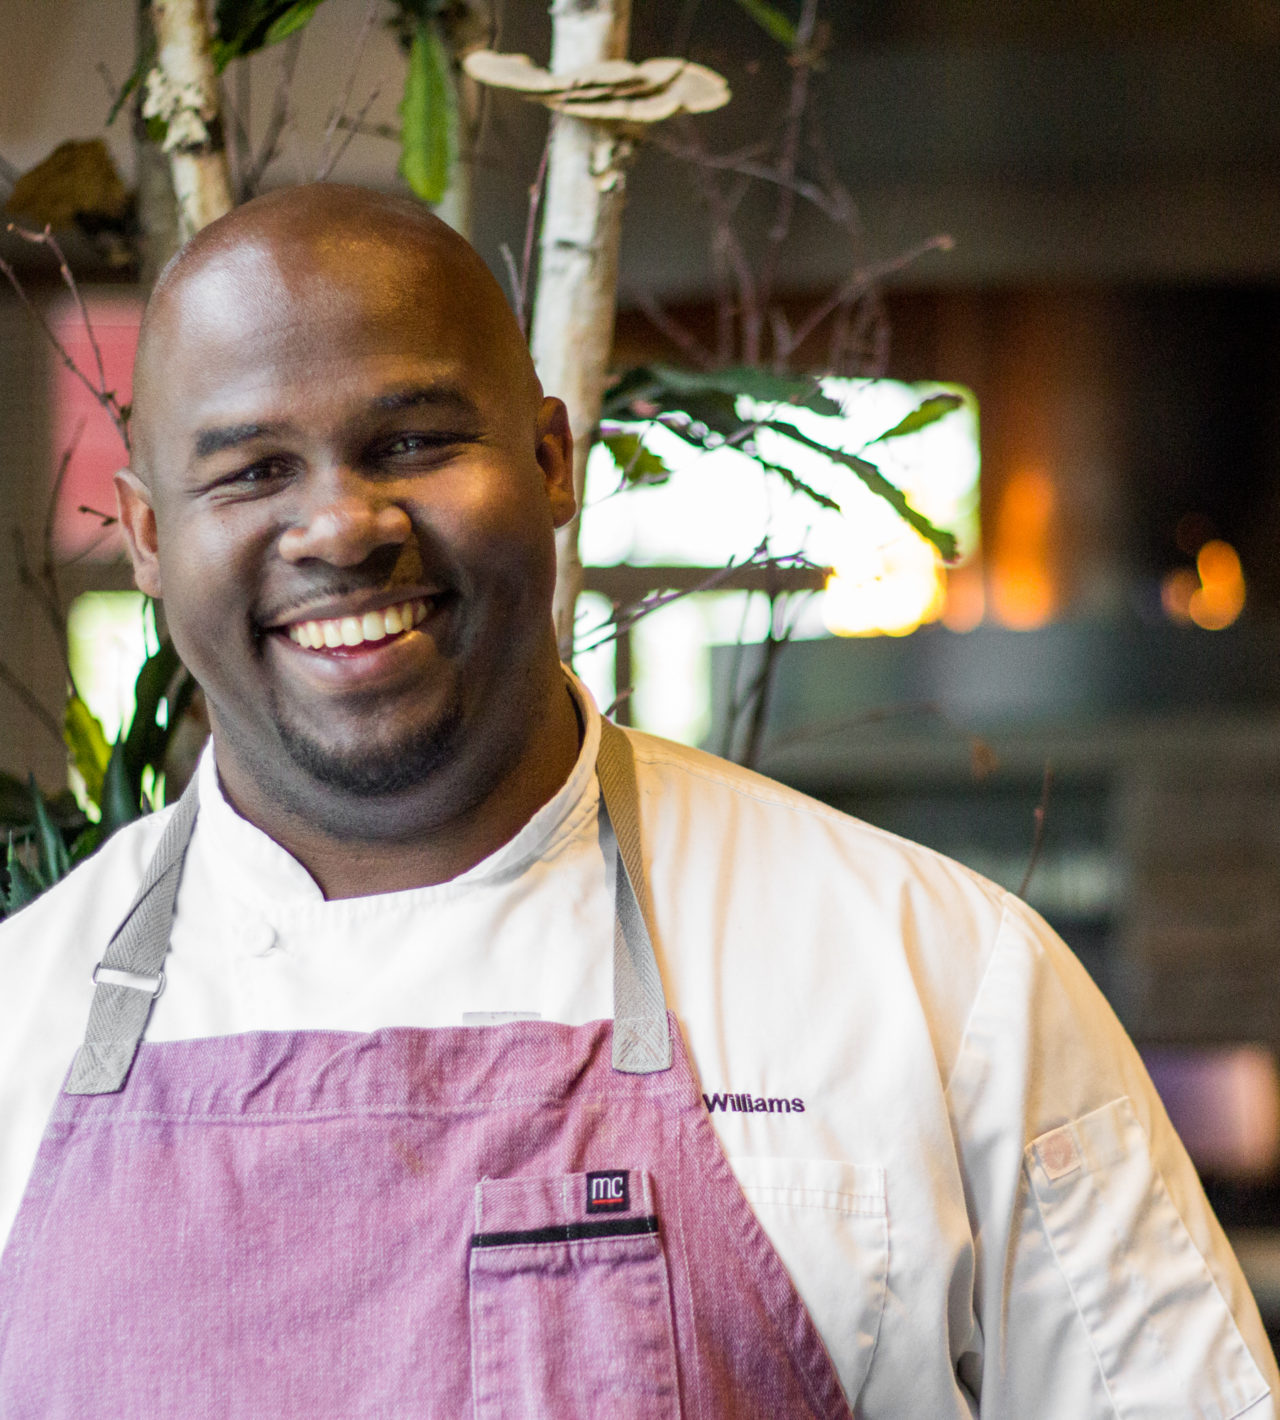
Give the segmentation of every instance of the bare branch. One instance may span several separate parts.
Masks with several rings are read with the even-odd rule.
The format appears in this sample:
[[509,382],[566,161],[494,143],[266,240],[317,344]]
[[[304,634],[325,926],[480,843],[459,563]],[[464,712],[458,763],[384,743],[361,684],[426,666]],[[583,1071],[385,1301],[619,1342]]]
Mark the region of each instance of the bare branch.
[[551,132],[549,127],[533,182],[528,188],[528,207],[521,261],[516,288],[516,315],[522,334],[528,334],[528,305],[539,209],[545,189],[551,144]]
[[282,45],[279,65],[280,77],[274,96],[273,107],[258,154],[245,177],[243,184],[245,197],[249,197],[255,194],[266,170],[277,155],[279,142],[290,117],[291,89],[304,31],[297,31],[286,39]]
[[222,101],[223,113],[231,118],[228,126],[231,132],[235,177],[235,189],[239,201],[246,196],[245,183],[252,161],[252,147],[249,129],[251,118],[251,74],[247,57],[243,57],[236,68],[235,100],[231,99],[224,86]]
[[103,529],[116,525],[119,520],[117,516],[85,504],[79,504],[76,511],[83,514],[91,515],[100,519]]
[[637,306],[656,329],[670,340],[695,364],[702,368],[711,368],[714,363],[714,357],[697,338],[680,323],[663,311],[649,291],[638,291],[634,298]]
[[1046,821],[1053,782],[1053,770],[1050,762],[1046,760],[1043,779],[1041,797],[1034,811],[1034,829],[1031,853],[1025,873],[1016,893],[1018,897],[1025,898],[1026,894],[1042,853]]
[[47,247],[57,259],[62,282],[74,301],[94,357],[98,378],[96,386],[76,363],[59,340],[42,314],[26,294],[13,268],[0,258],[0,269],[31,316],[38,324],[66,367],[82,382],[113,421],[127,452],[130,447],[125,412],[114,392],[107,389],[104,362],[88,310],[65,256],[48,226],[38,233],[30,231],[10,222],[6,229],[30,243]]
[[114,103],[121,87],[115,81],[106,62],[99,60],[94,67],[96,72],[102,79],[109,99]]
[[15,553],[15,566],[20,584],[34,595],[46,619],[55,633],[61,636],[65,631],[61,605],[47,586],[39,573],[33,568],[27,555],[25,542],[20,527],[14,526],[11,530]]
[[930,251],[950,251],[954,244],[953,239],[944,233],[929,238],[895,257],[872,266],[855,270],[829,298],[817,306],[797,329],[793,338],[792,351],[799,348],[818,326],[842,304],[860,295],[885,276],[903,269]]
[[759,278],[761,304],[767,306],[771,299],[782,248],[790,233],[795,207],[794,186],[806,113],[808,108],[812,73],[818,57],[815,35],[818,0],[802,0],[801,11],[796,30],[796,40],[792,58],[792,78],[777,169],[784,180],[779,187],[773,220],[768,231]]
[[[694,163],[713,170],[726,171],[788,189],[814,206],[837,224],[843,224],[846,219],[845,209],[838,199],[820,185],[794,174],[789,174],[772,165],[734,154],[716,155],[698,151],[690,145],[669,139],[660,130],[650,137],[650,143],[675,159]],[[753,145],[754,152],[760,145]]]
[[363,120],[380,94],[380,87],[375,87],[370,93],[364,104],[358,112],[355,120],[347,129],[343,140],[333,155],[331,164],[326,170],[325,176],[341,161],[357,132],[361,130]]
[[358,71],[362,62],[379,7],[379,0],[369,0],[357,39],[341,97],[332,109],[323,136],[320,155],[315,174],[315,182],[325,181],[333,170],[350,140],[349,135],[340,150],[334,152],[334,142],[340,121],[345,114],[350,101]]
[[41,578],[47,590],[50,604],[56,611],[56,628],[65,639],[65,619],[54,554],[54,535],[61,492],[70,463],[85,429],[85,420],[81,419],[60,459],[47,503],[42,530],[42,555]]
[[[510,287],[512,309],[517,312],[517,319],[519,322],[520,291],[521,283],[519,269],[509,243],[502,241],[499,249],[506,271]],[[523,323],[521,324],[523,334]]]
[[344,117],[339,120],[338,129],[368,136],[378,137],[399,143],[402,139],[402,130],[389,123],[366,124]]
[[55,717],[38,699],[4,661],[0,659],[0,683],[6,686],[28,710],[42,727],[48,731],[60,746],[64,746],[61,726]]
[[575,644],[575,653],[589,652],[611,642],[624,630],[628,630],[641,620],[669,604],[692,595],[714,590],[746,569],[763,569],[816,568],[814,564],[799,552],[774,558],[769,554],[767,540],[760,543],[750,556],[742,562],[730,561],[693,585],[657,592],[629,605],[623,613],[618,608],[608,621],[599,624],[582,635],[588,639],[587,644]]

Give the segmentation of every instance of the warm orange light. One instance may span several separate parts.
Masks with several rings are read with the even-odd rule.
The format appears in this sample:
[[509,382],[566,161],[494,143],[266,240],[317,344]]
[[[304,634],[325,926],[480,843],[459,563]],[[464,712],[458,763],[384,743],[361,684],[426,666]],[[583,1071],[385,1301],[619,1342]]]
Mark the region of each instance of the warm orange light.
[[1010,478],[996,512],[990,562],[991,607],[997,620],[1012,629],[1033,629],[1048,621],[1057,607],[1058,595],[1050,557],[1050,542],[1056,499],[1052,481],[1043,469],[1022,469]]
[[1161,585],[1161,598],[1163,607],[1170,620],[1185,624],[1191,620],[1190,607],[1191,598],[1200,591],[1200,580],[1192,569],[1185,567],[1172,569],[1164,578]]
[[946,575],[946,600],[940,619],[948,629],[955,632],[968,632],[980,625],[985,614],[985,593],[981,565],[975,560],[958,567],[949,569]]
[[1214,540],[1204,544],[1197,557],[1200,586],[1189,598],[1188,613],[1193,622],[1204,629],[1217,630],[1230,626],[1239,616],[1245,603],[1246,592],[1244,576],[1238,554],[1229,544],[1220,540]]
[[1198,550],[1196,571],[1186,567],[1172,569],[1161,582],[1161,597],[1164,610],[1171,620],[1182,623],[1190,622],[1204,629],[1219,630],[1231,625],[1239,616],[1245,604],[1246,588],[1240,560],[1234,548],[1220,540],[1210,540]]
[[855,567],[845,570],[837,566],[826,584],[823,601],[823,618],[829,630],[839,636],[906,635],[939,615],[945,593],[944,572],[936,549],[913,531],[906,531],[893,541],[860,556]]

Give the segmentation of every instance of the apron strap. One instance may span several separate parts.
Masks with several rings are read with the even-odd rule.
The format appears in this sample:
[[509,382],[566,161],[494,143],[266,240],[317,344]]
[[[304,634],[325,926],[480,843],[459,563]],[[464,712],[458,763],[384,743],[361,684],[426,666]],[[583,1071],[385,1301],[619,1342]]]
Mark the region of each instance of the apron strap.
[[[165,827],[129,911],[113,935],[93,975],[95,985],[85,1039],[76,1054],[64,1092],[71,1094],[98,1094],[116,1092],[124,1085],[154,1001],[165,987],[163,963],[169,946],[170,926],[179,882],[198,807],[197,776],[193,776]],[[103,970],[140,979],[136,985],[102,979]]]
[[[84,1042],[77,1051],[64,1091],[75,1096],[118,1092],[125,1083],[154,1002],[165,986],[164,959],[168,949],[174,904],[198,808],[197,776],[193,776],[166,826],[129,910],[114,934],[93,974],[95,985]],[[622,1073],[649,1073],[670,1068],[672,1053],[665,998],[652,943],[650,909],[641,853],[637,784],[633,754],[625,733],[604,719],[597,768],[605,814],[616,843],[615,886],[613,1066]],[[136,978],[136,984],[102,978],[102,972]]]
[[615,839],[614,1014],[612,1064],[618,1072],[647,1074],[671,1068],[672,1051],[665,997],[652,942],[651,925],[653,920],[641,850],[638,790],[633,752],[624,731],[602,718],[597,770],[604,809]]

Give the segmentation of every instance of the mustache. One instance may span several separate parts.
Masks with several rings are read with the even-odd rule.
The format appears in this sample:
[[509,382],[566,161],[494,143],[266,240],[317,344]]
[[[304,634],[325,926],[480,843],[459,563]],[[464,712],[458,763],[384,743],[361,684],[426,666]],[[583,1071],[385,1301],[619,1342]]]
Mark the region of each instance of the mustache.
[[259,627],[277,626],[327,603],[343,602],[361,597],[400,600],[437,598],[454,590],[452,580],[439,576],[420,576],[413,579],[361,573],[355,569],[331,569],[297,582],[288,595],[259,610],[253,618]]

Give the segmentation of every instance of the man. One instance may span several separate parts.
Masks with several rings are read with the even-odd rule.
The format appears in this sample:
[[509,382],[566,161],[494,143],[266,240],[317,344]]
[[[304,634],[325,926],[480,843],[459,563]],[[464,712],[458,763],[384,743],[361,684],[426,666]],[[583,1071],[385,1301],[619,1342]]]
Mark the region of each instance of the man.
[[171,633],[208,699],[213,743],[182,806],[136,825],[0,932],[6,987],[0,1002],[0,1230],[0,1412],[23,1414],[846,1415],[877,1417],[1275,1416],[1276,1369],[1245,1283],[1132,1047],[1071,954],[1024,905],[964,869],[707,755],[609,727],[558,664],[549,619],[553,529],[572,514],[570,438],[563,405],[542,395],[512,317],[476,254],[419,208],[358,190],[320,185],[259,198],[200,234],[162,276],[147,313],[136,369],[133,466],[118,481],[122,517],[139,587],[163,600]]

